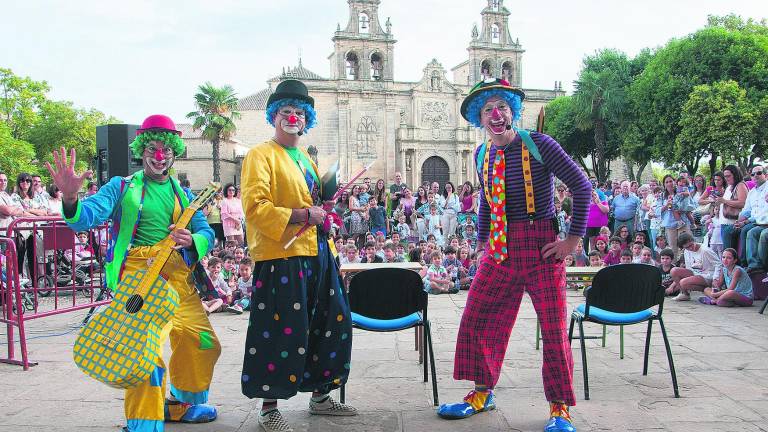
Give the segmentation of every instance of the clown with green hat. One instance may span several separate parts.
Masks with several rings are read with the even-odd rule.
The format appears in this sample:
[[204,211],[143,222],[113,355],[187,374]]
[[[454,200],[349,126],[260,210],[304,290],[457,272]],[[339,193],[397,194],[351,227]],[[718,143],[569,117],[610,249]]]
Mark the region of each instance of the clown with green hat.
[[[541,324],[544,356],[542,371],[545,394],[550,406],[550,418],[544,428],[544,432],[574,432],[568,408],[576,404],[573,386],[573,363],[566,325],[567,309],[563,258],[572,252],[585,232],[591,186],[585,175],[554,139],[547,135],[519,128],[525,93],[503,79],[487,79],[473,87],[461,105],[461,114],[471,124],[482,129],[488,139],[476,149],[475,160],[481,188],[478,218],[478,251],[482,251],[477,274],[470,289],[458,332],[454,363],[453,379],[474,381],[475,387],[461,402],[440,405],[438,416],[448,419],[461,419],[496,408],[494,388],[499,378],[509,339],[524,293],[529,294]],[[554,203],[554,177],[558,177],[573,192],[573,216],[566,240],[559,239]]]
[[[214,234],[202,212],[196,212],[185,229],[177,229],[174,225],[190,202],[191,197],[186,194],[176,179],[169,176],[173,161],[186,150],[180,132],[169,117],[157,114],[146,118],[130,146],[134,156],[142,161],[144,169],[128,177],[114,177],[93,195],[81,200],[78,194],[90,172],[78,174],[74,171],[76,153],[72,148],[68,159],[66,150],[54,151],[52,164],[46,164],[56,185],[63,193],[62,202],[64,220],[75,231],[85,231],[110,221],[110,241],[105,260],[106,286],[112,290],[129,277],[141,278],[155,256],[161,251],[157,244],[169,236],[175,243],[178,253],[173,253],[161,271],[167,283],[178,295],[178,305],[170,323],[160,332],[161,339],[170,338],[172,351],[167,367],[161,352],[157,352],[154,370],[148,380],[125,391],[125,416],[128,424],[123,430],[129,432],[163,432],[165,422],[201,423],[213,421],[217,416],[217,408],[206,403],[214,367],[221,351],[221,346],[202,306],[195,285],[205,282],[192,271],[199,259],[205,256],[212,247]],[[166,395],[166,375],[170,376],[170,387]]]

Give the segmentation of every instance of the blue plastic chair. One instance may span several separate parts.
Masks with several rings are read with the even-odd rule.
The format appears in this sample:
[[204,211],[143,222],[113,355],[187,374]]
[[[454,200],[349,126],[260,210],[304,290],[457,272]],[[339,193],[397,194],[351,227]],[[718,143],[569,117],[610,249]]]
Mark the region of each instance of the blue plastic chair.
[[[411,270],[392,268],[381,268],[363,271],[354,275],[349,286],[349,298],[353,327],[364,330],[378,332],[392,332],[415,328],[423,331],[423,339],[426,343],[428,354],[423,356],[423,381],[428,382],[428,364],[431,370],[433,397],[435,407],[439,404],[435,365],[430,323],[427,317],[428,295],[423,288],[423,282],[418,273]],[[345,388],[343,385],[340,390],[341,402],[345,401]]]
[[572,341],[574,324],[578,323],[583,368],[585,400],[589,400],[588,374],[583,323],[590,322],[613,326],[624,326],[648,322],[644,356],[643,375],[647,375],[651,331],[653,321],[658,321],[665,344],[675,397],[679,399],[679,393],[673,359],[662,317],[664,297],[664,289],[661,284],[661,273],[658,268],[644,264],[623,264],[604,268],[595,275],[592,286],[585,289],[586,303],[578,305],[572,313],[569,330],[569,340]]

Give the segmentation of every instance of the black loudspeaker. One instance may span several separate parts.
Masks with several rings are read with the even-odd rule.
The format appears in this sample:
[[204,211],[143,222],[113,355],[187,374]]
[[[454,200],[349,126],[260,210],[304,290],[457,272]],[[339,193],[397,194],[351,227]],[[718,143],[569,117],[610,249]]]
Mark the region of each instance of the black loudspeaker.
[[127,176],[142,169],[142,160],[133,158],[129,145],[135,138],[138,125],[120,124],[111,124],[96,127],[96,134],[97,152],[96,156],[97,182],[100,187],[109,181],[109,179],[115,176]]

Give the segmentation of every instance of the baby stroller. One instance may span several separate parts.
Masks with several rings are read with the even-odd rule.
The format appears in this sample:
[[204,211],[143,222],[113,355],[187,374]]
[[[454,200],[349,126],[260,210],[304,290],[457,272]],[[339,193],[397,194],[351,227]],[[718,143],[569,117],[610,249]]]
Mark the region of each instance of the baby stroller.
[[[71,250],[56,250],[53,255],[48,257],[45,264],[45,275],[38,277],[38,294],[46,298],[53,290],[44,290],[39,288],[46,287],[86,286],[91,284],[91,276],[92,272],[97,271],[96,262],[93,257],[78,262],[73,265]],[[85,295],[90,297],[90,290],[82,289]]]

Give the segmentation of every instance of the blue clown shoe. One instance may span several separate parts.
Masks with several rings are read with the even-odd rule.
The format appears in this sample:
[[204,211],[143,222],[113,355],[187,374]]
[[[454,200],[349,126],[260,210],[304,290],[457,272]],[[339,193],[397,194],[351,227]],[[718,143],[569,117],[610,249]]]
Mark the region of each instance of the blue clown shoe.
[[197,423],[205,423],[214,421],[217,417],[217,409],[211,405],[203,404],[198,404],[194,405],[177,401],[171,401],[167,400],[165,404],[165,422]]
[[496,408],[494,395],[492,391],[484,392],[478,392],[473,390],[465,397],[463,402],[451,404],[442,404],[438,409],[437,413],[439,417],[446,419],[463,419],[471,416],[477,413],[492,410]]
[[576,430],[572,424],[567,405],[560,403],[550,402],[550,408],[551,412],[549,421],[544,428],[544,432],[576,432]]

